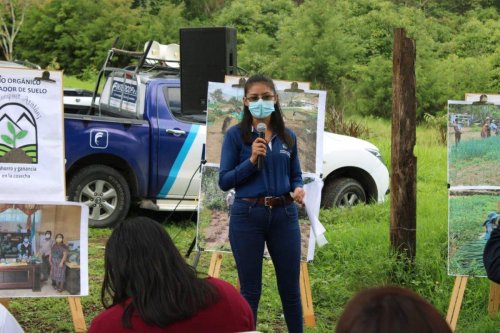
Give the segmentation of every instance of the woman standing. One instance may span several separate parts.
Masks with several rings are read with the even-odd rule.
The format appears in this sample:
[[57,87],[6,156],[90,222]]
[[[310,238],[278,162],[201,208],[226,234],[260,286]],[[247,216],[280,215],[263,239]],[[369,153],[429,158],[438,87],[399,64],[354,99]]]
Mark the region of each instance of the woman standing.
[[225,191],[234,188],[236,192],[230,215],[229,237],[238,272],[242,294],[250,304],[256,320],[262,285],[262,261],[265,243],[274,264],[279,292],[288,329],[290,333],[303,332],[303,324],[299,280],[301,247],[297,208],[293,201],[303,204],[304,194],[302,176],[299,160],[296,135],[285,127],[274,83],[266,76],[256,75],[249,78],[244,87],[244,114],[241,122],[227,131],[222,148],[220,167],[219,187]]
[[51,249],[49,260],[51,268],[50,272],[50,276],[52,280],[52,284],[57,291],[61,292],[64,290],[65,275],[66,269],[65,263],[68,256],[69,249],[67,245],[63,243],[64,238],[63,234],[57,234],[55,238],[56,242]]

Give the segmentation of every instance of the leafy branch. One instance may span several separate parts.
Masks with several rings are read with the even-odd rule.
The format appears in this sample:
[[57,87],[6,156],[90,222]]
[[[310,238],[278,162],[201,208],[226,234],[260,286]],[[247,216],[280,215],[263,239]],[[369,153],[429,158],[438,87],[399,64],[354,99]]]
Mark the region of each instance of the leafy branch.
[[427,125],[432,128],[436,129],[438,132],[438,140],[440,144],[446,144],[447,136],[447,114],[439,115],[434,115],[427,113],[424,114],[424,119]]

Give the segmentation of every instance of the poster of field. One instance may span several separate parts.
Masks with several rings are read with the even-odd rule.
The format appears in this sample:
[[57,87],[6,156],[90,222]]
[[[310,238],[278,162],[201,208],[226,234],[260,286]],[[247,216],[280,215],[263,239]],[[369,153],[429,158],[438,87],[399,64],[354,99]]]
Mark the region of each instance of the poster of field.
[[83,204],[71,202],[50,203],[44,202],[0,202],[0,298],[19,297],[48,297],[78,295],[83,296],[88,294],[88,207]]
[[[326,102],[326,93],[322,91],[309,91],[301,89],[288,89],[291,84],[281,80],[282,84],[277,86],[280,104],[286,126],[297,134],[300,161],[301,161],[302,172],[320,174],[322,166],[322,145],[324,118],[324,113]],[[210,82],[208,90],[207,134],[206,157],[207,163],[220,164],[220,153],[224,135],[229,128],[239,122],[243,115],[243,88],[236,84]]]
[[500,104],[485,102],[449,101],[448,106],[448,161],[449,183],[451,187],[462,186],[495,186],[500,185],[500,127]]
[[[230,206],[234,197],[234,192],[232,190],[225,192],[218,187],[219,169],[218,165],[203,165],[202,172],[202,180],[198,215],[197,238],[197,244],[200,249],[204,251],[231,252],[231,248],[229,242],[228,234],[229,226],[229,214]],[[301,230],[301,260],[306,261],[308,254],[308,248],[310,232],[310,224],[305,209],[299,207],[299,222]],[[268,256],[267,251],[264,255]]]
[[460,276],[479,276],[484,277],[486,274],[482,259],[484,247],[491,231],[491,225],[487,222],[490,215],[498,210],[498,203],[500,199],[500,186],[479,189],[459,190],[450,189],[449,202],[449,237],[448,248],[449,254],[448,271],[449,275]]

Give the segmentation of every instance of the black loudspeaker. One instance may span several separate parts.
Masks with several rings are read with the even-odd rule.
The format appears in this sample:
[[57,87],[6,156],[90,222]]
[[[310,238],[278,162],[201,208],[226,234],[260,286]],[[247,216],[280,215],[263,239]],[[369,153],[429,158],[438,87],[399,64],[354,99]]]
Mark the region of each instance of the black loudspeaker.
[[236,29],[232,28],[217,27],[215,28],[186,28],[180,29],[180,58],[181,88],[181,106],[183,114],[199,114],[207,110],[207,98],[208,82],[224,82],[225,75],[235,75],[237,63],[236,54]]

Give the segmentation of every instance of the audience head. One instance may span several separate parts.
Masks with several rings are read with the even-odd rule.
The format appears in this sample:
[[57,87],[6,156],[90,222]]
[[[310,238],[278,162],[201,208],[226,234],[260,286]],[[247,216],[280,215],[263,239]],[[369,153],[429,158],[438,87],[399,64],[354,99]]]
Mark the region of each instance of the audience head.
[[[134,309],[138,312],[143,321],[153,325],[164,327],[174,322],[188,318],[201,309],[216,301],[217,296],[215,289],[203,280],[198,278],[195,269],[186,263],[166,231],[158,222],[146,217],[134,217],[124,221],[116,226],[106,244],[105,257],[105,274],[101,294],[101,300],[106,308],[130,300],[122,318],[123,327],[130,327],[130,320]],[[113,303],[108,304],[109,297]]]
[[349,301],[337,323],[336,333],[397,333],[401,332],[410,333],[451,333],[451,329],[445,320],[433,306],[423,298],[414,292],[410,290],[394,286],[388,286],[384,287],[367,289],[360,292]]

